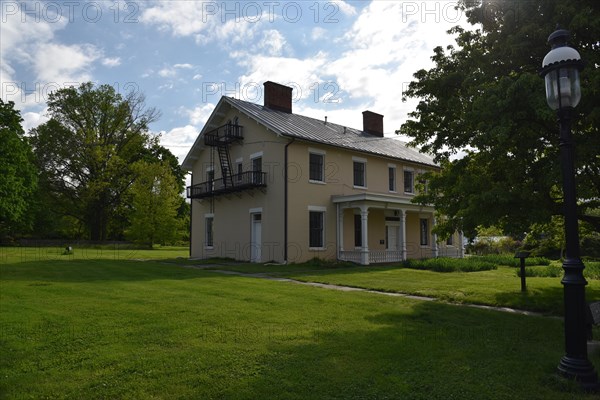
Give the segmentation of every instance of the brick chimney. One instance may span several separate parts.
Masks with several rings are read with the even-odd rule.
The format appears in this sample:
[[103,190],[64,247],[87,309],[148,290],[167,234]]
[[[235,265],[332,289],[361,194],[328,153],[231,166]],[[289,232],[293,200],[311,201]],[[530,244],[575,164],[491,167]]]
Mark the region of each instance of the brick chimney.
[[268,108],[288,113],[292,113],[292,88],[270,81],[264,82],[264,106]]
[[383,120],[384,116],[370,111],[363,111],[363,131],[377,137],[384,137],[383,128]]

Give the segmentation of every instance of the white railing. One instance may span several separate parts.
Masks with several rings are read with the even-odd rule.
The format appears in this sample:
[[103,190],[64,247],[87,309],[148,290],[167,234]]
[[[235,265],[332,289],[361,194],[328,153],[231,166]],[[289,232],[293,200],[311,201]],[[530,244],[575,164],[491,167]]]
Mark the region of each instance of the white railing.
[[378,251],[369,251],[369,262],[372,263],[398,262],[402,260],[402,251],[376,250]]
[[348,261],[360,264],[361,262],[361,256],[362,252],[360,251],[340,251],[340,260],[344,261]]
[[461,252],[459,248],[457,247],[439,247],[438,252],[438,257],[460,258],[461,258]]
[[[374,251],[370,250],[368,254],[369,254],[369,263],[379,263],[394,262],[398,262],[402,260],[402,251],[396,251],[380,250]],[[340,251],[340,260],[354,262],[360,264],[362,263],[362,251],[358,250],[353,251]]]

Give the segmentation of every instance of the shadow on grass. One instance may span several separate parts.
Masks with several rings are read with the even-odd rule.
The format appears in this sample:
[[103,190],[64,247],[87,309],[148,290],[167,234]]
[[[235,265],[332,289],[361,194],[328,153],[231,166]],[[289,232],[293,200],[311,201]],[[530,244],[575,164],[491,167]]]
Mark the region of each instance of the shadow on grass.
[[562,344],[561,325],[557,320],[521,316],[428,303],[416,302],[409,312],[375,313],[365,318],[372,329],[356,330],[339,327],[308,335],[302,343],[296,337],[288,338],[282,337],[269,343],[269,353],[250,366],[236,372],[236,379],[219,393],[220,398],[266,398],[299,399],[308,394],[313,398],[334,399],[504,399],[508,398],[555,399],[587,398],[575,386],[555,379],[555,368],[561,355]]
[[500,293],[495,295],[497,304],[506,304],[513,308],[541,312],[559,316],[564,314],[563,295],[563,287],[545,287],[543,288],[530,288],[525,292],[517,291]]
[[135,281],[195,279],[205,277],[225,277],[230,276],[208,271],[169,264],[157,261],[110,260],[101,259],[97,260],[86,260],[56,261],[52,260],[24,262],[16,264],[0,264],[0,280],[5,281],[31,281],[33,286],[37,285],[41,282],[82,282],[105,281]]

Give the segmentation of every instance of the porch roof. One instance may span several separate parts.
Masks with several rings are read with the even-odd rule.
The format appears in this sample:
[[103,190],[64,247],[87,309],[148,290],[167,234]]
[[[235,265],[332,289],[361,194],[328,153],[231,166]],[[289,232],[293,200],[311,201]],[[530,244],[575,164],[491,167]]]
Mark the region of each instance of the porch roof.
[[373,193],[357,193],[359,194],[343,195],[332,195],[331,200],[334,204],[357,203],[365,204],[372,207],[380,208],[401,209],[413,211],[433,212],[434,208],[431,206],[427,206],[411,203],[411,197],[402,197],[397,195],[393,195]]

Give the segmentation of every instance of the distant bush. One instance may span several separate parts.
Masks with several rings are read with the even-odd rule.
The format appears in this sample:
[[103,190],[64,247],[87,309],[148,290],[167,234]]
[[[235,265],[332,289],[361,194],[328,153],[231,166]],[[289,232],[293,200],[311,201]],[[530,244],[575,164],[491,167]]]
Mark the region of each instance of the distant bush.
[[[555,263],[545,266],[539,266],[529,267],[525,269],[526,277],[561,277],[563,273],[563,270],[561,266]],[[516,275],[520,277],[520,269],[516,271]]]
[[[560,262],[554,262],[549,265],[545,266],[538,266],[530,267],[526,268],[526,277],[560,277],[563,275],[563,271],[562,266]],[[600,280],[600,262],[585,261],[584,263],[585,267],[584,272],[584,276],[588,279],[596,280]],[[520,270],[516,270],[516,274],[520,277]]]
[[402,263],[405,268],[425,270],[429,270],[437,272],[473,272],[491,270],[497,269],[497,265],[493,263],[479,259],[478,257],[461,258],[445,258],[435,258],[420,260],[411,259]]
[[521,243],[510,237],[487,237],[483,236],[478,238],[478,241],[467,246],[467,253],[475,255],[490,255],[508,253],[514,252],[518,248],[520,247]]
[[588,261],[584,262],[585,266],[584,272],[584,276],[587,278],[596,280],[600,280],[600,262],[596,261],[597,262]]
[[[514,258],[514,254],[499,254],[495,255],[491,254],[490,255],[480,256],[474,256],[470,258],[476,258],[499,265],[509,266],[516,267],[520,266],[520,259]],[[528,266],[544,265],[545,266],[550,265],[551,260],[543,257],[530,257],[525,259],[525,265]]]

